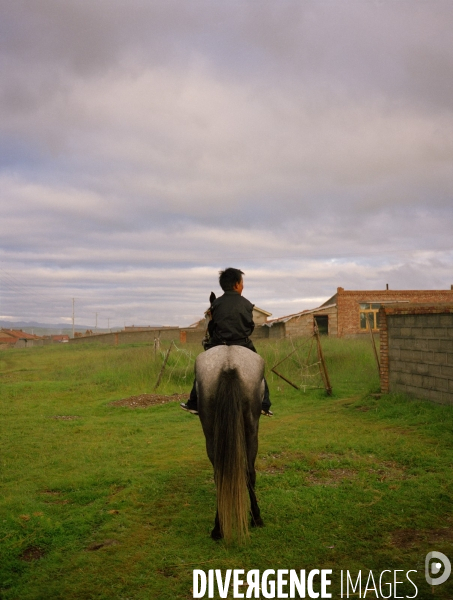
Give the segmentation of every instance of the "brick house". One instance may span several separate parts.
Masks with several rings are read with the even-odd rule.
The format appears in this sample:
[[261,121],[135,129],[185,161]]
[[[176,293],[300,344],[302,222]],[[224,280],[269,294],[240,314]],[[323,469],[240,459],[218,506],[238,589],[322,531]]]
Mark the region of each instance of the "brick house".
[[379,310],[382,305],[400,303],[453,303],[453,286],[448,290],[389,290],[387,285],[386,290],[360,290],[348,291],[341,287],[337,287],[337,293],[330,298],[320,307],[268,321],[263,327],[269,329],[260,333],[262,338],[282,338],[287,337],[308,336],[312,334],[315,322],[321,334],[339,337],[352,337],[368,333],[368,322],[377,334],[380,328],[379,317]]
[[362,291],[349,291],[339,287],[336,294],[325,303],[335,303],[337,308],[337,327],[336,336],[341,337],[354,336],[367,333],[367,319],[371,325],[373,330],[378,332],[380,327],[379,318],[380,305],[400,303],[453,303],[453,286],[448,290],[390,290],[387,285],[386,290]]
[[63,343],[68,343],[69,341],[69,335],[63,334],[53,334],[55,335],[51,335],[50,338],[52,342]]
[[24,332],[22,330],[4,329],[0,329],[0,345],[4,347],[12,347],[18,345],[21,341],[23,345],[27,345],[28,342],[31,346],[33,341],[43,340],[43,338],[35,335]]

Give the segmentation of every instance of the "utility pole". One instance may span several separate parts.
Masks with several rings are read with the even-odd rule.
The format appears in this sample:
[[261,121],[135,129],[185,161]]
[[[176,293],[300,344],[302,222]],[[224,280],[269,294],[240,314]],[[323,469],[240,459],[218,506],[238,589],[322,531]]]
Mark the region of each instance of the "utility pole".
[[95,326],[95,330],[97,333],[97,322],[98,314],[96,311],[95,315],[96,317]]
[[109,325],[110,321],[110,318],[108,318],[108,329],[110,333],[110,323]]
[[72,298],[72,338],[76,337],[75,336],[75,323],[74,308],[74,304],[75,300],[76,299]]

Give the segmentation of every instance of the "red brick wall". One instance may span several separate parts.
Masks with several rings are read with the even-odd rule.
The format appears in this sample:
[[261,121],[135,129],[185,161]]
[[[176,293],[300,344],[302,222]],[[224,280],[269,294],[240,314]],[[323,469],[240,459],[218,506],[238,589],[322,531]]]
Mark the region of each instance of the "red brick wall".
[[392,290],[358,291],[347,291],[340,287],[337,291],[338,331],[338,336],[354,336],[360,334],[366,334],[368,332],[360,329],[359,315],[360,311],[359,305],[362,303],[398,302],[403,301],[411,303],[453,303],[453,290]]

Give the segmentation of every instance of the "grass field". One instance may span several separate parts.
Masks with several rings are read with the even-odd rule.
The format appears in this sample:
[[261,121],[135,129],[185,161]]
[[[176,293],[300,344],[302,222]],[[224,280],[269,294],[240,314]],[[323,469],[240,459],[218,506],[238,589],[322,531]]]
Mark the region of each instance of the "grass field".
[[[249,543],[243,547],[213,542],[209,536],[215,513],[215,489],[198,418],[181,411],[176,401],[137,410],[110,404],[116,400],[152,392],[166,347],[156,358],[150,346],[99,347],[92,345],[61,345],[0,352],[1,433],[0,478],[0,596],[1,600],[106,599],[192,599],[192,569],[332,569],[331,597],[339,597],[340,569],[365,573],[400,569],[396,597],[413,597],[415,591],[403,572],[417,570],[410,575],[418,589],[417,599],[453,599],[453,576],[443,585],[429,588],[424,578],[425,554],[436,549],[453,559],[453,409],[392,395],[377,397],[379,382],[369,341],[325,339],[323,347],[333,388],[330,398],[323,390],[297,391],[269,372],[269,368],[292,349],[288,342],[263,342],[258,349],[265,358],[275,418],[261,420],[257,491],[265,527],[252,531]],[[166,395],[188,393],[192,383],[193,361],[200,348],[180,345],[171,353],[158,393]],[[366,598],[377,598],[375,591],[368,591]]]

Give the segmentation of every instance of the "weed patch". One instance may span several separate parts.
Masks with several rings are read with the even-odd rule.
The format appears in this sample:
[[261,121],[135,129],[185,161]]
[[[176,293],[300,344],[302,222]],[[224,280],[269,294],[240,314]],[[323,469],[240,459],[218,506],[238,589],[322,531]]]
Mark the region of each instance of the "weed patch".
[[[333,397],[327,397],[323,390],[297,391],[270,372],[270,367],[291,350],[287,340],[258,342],[257,347],[265,359],[275,418],[260,420],[257,491],[265,527],[251,532],[250,542],[242,547],[213,543],[209,536],[216,509],[215,487],[199,419],[180,410],[179,403],[187,399],[193,380],[193,363],[201,348],[188,345],[172,352],[157,393],[153,391],[168,344],[156,358],[151,346],[97,347],[70,344],[0,352],[0,417],[2,422],[0,483],[3,491],[0,500],[0,597],[4,600],[156,599],[191,598],[192,569],[289,569],[332,568],[337,574],[339,569],[418,569],[417,582],[422,600],[434,597],[424,581],[424,555],[433,548],[453,557],[451,509],[453,501],[453,408],[412,400],[400,395],[377,395],[380,386],[369,340],[323,339],[323,349],[333,388]],[[436,591],[436,598],[448,600],[453,596],[447,584]]]

